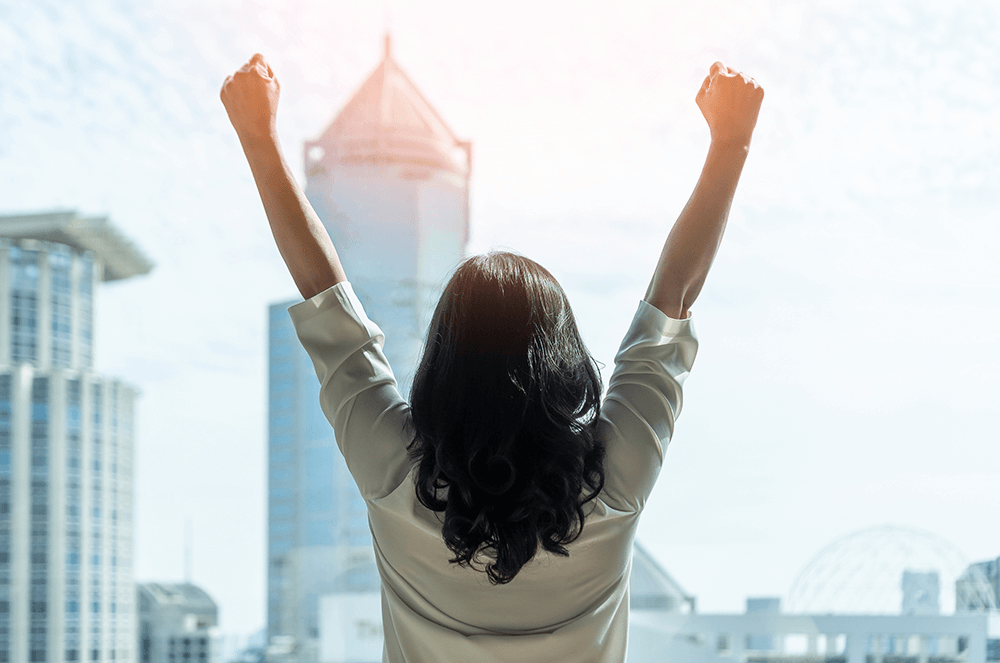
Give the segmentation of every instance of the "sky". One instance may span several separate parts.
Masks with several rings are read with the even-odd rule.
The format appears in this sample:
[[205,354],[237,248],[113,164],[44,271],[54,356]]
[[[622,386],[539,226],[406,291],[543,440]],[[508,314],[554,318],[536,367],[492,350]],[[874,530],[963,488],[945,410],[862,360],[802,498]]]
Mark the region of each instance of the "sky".
[[1000,439],[995,428],[1000,410],[1000,261],[1000,3],[979,1],[641,2],[510,2],[503,6],[433,0],[419,3],[298,0],[0,1],[0,213],[69,209],[108,217],[157,264],[150,275],[103,286],[97,304],[97,369],[137,385],[135,568],[137,581],[183,579],[186,522],[192,534],[192,578],[219,602],[221,631],[246,634],[264,626],[266,491],[266,306],[297,293],[274,248],[248,167],[217,95],[222,81],[256,51],[266,55],[283,87],[277,123],[286,154],[301,178],[301,143],[318,136],[381,58],[383,32],[391,30],[397,61],[458,136],[473,141],[470,252],[510,247],[546,265],[564,285],[590,349],[608,367],[650,276],[663,241],[698,177],[709,137],[693,97],[716,59],[756,78],[766,95],[723,245],[692,315],[702,344],[662,474],[641,521],[638,538],[707,612],[740,612],[747,596],[787,596],[796,578],[827,544],[853,532],[887,524],[934,534],[974,561],[1000,556]]

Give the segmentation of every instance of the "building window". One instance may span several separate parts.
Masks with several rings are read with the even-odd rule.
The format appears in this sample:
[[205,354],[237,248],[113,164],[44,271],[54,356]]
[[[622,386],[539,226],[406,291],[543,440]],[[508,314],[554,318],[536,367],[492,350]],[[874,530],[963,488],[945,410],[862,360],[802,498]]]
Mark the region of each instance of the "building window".
[[37,327],[38,319],[37,300],[39,276],[39,252],[21,249],[12,245],[9,249],[9,260],[12,284],[11,295],[11,358],[13,363],[33,363],[37,361]]
[[271,406],[272,412],[277,412],[287,410],[292,408],[292,399],[289,397],[276,397],[271,399]]
[[70,363],[71,329],[71,286],[70,273],[72,258],[67,248],[54,246],[49,251],[48,256],[49,260],[51,295],[51,335],[52,365],[59,367],[68,367]]
[[277,358],[287,356],[292,354],[292,344],[285,342],[287,343],[276,343],[271,346],[271,356]]
[[77,295],[79,328],[79,362],[82,367],[89,368],[92,364],[93,324],[93,313],[92,302],[94,271],[94,262],[89,253],[84,253],[80,258],[79,286]]

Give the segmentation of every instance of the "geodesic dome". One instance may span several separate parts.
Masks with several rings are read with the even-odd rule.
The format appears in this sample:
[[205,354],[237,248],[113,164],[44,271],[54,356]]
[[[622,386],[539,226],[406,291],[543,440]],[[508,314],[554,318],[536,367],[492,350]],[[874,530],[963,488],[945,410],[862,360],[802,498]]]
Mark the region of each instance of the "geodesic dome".
[[995,609],[995,605],[989,583],[983,574],[970,566],[968,559],[953,544],[934,534],[891,526],[883,526],[857,532],[838,539],[822,550],[798,575],[789,593],[788,612],[815,614],[901,614],[903,605],[903,576],[906,571],[917,574],[938,573],[940,594],[938,603],[941,614],[952,614],[956,607],[956,579],[963,578],[963,594],[979,609]]

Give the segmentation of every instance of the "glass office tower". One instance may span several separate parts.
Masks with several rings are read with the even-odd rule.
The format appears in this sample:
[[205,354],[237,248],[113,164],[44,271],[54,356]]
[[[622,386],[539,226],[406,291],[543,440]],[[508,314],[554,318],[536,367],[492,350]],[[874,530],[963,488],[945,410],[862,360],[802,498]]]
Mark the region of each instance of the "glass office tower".
[[134,585],[132,573],[132,470],[134,387],[97,374],[93,369],[94,305],[98,283],[148,273],[152,264],[104,219],[84,219],[71,212],[0,217],[0,662],[134,661]]
[[[353,286],[367,312],[386,334],[385,352],[406,397],[433,307],[448,276],[464,255],[468,234],[469,143],[458,140],[395,62],[387,36],[383,60],[317,140],[305,143],[306,194],[330,233]],[[296,300],[269,307],[269,501],[268,630],[273,646],[281,640],[298,661],[314,661],[318,655],[319,597],[325,594],[379,592],[379,584],[365,505],[353,482],[318,403],[318,384],[313,366],[297,340],[286,310]]]
[[311,361],[299,343],[286,310],[294,301],[272,305],[269,310],[269,382],[270,406],[269,463],[269,526],[268,623],[270,635],[293,637],[299,661],[314,661],[319,627],[319,597],[329,593],[378,591],[379,581],[374,561],[366,508],[340,453],[331,428],[319,406],[319,384]]

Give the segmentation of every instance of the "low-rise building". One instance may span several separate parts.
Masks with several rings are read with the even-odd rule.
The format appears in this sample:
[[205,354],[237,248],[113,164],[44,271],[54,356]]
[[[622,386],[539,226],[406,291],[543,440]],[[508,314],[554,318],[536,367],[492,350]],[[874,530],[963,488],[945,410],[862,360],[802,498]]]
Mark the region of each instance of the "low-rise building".
[[1000,556],[996,559],[970,564],[965,571],[956,581],[956,609],[968,611],[987,611],[1000,609]]
[[216,663],[214,641],[219,611],[214,601],[201,588],[189,583],[178,584],[147,583],[137,585],[138,623],[137,663]]
[[748,611],[743,614],[663,614],[633,613],[630,626],[629,663],[675,660],[691,663],[976,663],[984,663],[988,660],[987,635],[987,615],[972,613],[945,615],[784,614],[777,610],[754,611],[748,600]]

